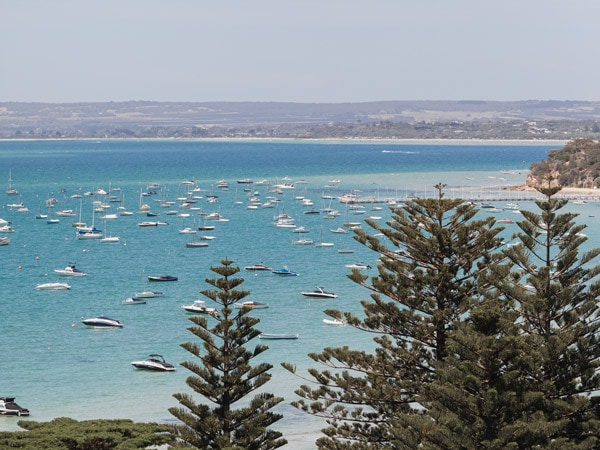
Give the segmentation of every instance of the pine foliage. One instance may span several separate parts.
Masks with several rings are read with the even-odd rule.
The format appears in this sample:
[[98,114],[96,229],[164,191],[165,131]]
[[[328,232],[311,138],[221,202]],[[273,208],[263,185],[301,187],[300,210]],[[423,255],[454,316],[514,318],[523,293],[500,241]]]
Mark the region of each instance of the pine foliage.
[[202,295],[222,306],[212,320],[198,315],[190,317],[194,325],[187,329],[202,341],[202,346],[190,341],[181,345],[198,360],[186,361],[181,364],[193,373],[186,381],[189,387],[202,396],[206,401],[199,404],[191,395],[183,393],[173,394],[182,406],[168,410],[182,423],[173,427],[178,440],[176,448],[227,449],[248,449],[265,450],[277,448],[287,443],[281,433],[270,429],[271,425],[283,417],[270,410],[284,399],[268,393],[255,394],[242,408],[233,408],[270,380],[271,364],[263,363],[252,366],[250,361],[269,348],[258,343],[251,351],[245,347],[261,333],[254,327],[260,320],[249,316],[250,308],[244,308],[234,311],[233,304],[247,296],[250,292],[237,289],[245,280],[233,277],[240,270],[229,260],[222,260],[220,265],[210,269],[221,278],[205,279],[214,289],[201,290]]
[[498,290],[505,295],[517,312],[529,365],[525,366],[522,375],[526,382],[529,396],[535,400],[524,412],[527,423],[527,434],[522,437],[521,446],[538,445],[548,448],[588,449],[600,447],[600,413],[597,394],[600,388],[599,360],[600,356],[598,299],[600,295],[600,284],[597,279],[600,268],[594,261],[600,254],[600,248],[580,253],[579,248],[588,238],[582,233],[586,225],[577,225],[574,220],[578,214],[559,211],[567,205],[567,200],[554,198],[560,187],[548,187],[537,189],[547,198],[536,202],[539,212],[522,211],[524,220],[518,223],[521,230],[516,236],[522,244],[514,246],[504,252],[509,261],[510,276],[496,277]]
[[[316,441],[320,449],[350,448],[384,448],[413,449],[419,446],[430,425],[423,418],[422,410],[428,406],[426,386],[435,380],[436,362],[445,358],[448,351],[448,334],[468,315],[478,290],[476,279],[478,271],[485,266],[488,254],[500,245],[493,219],[475,219],[476,208],[457,199],[446,199],[443,195],[444,185],[436,185],[439,195],[432,199],[415,199],[402,208],[394,208],[392,218],[384,228],[373,221],[367,221],[387,241],[359,230],[355,238],[381,255],[377,276],[370,279],[355,269],[349,277],[372,292],[370,301],[362,301],[366,318],[362,320],[351,314],[333,310],[326,312],[333,317],[343,317],[351,325],[373,334],[377,348],[374,354],[347,348],[326,348],[322,353],[309,355],[312,359],[329,368],[321,371],[314,369],[308,370],[317,388],[304,385],[296,392],[302,398],[293,404],[305,411],[328,419],[328,427],[322,431],[327,436]],[[292,365],[285,364],[287,370],[296,371]]]

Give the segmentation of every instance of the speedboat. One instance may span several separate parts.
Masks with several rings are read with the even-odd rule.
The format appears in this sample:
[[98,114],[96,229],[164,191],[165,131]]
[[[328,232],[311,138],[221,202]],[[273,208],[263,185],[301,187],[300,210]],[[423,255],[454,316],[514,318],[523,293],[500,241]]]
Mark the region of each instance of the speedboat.
[[154,282],[166,282],[177,281],[179,277],[168,275],[159,275],[153,276],[151,275],[147,277],[149,281]]
[[158,354],[150,354],[148,359],[144,360],[130,362],[135,368],[154,371],[176,371],[175,367],[171,364],[165,361],[162,355]]
[[26,416],[30,416],[30,411],[27,409],[20,406],[14,401],[16,399],[13,397],[0,397],[0,415],[7,415]]
[[237,308],[251,308],[253,309],[268,308],[268,303],[252,301],[245,301],[241,302],[237,302],[233,305]]
[[90,327],[97,328],[119,328],[124,326],[119,320],[113,319],[103,316],[99,316],[94,318],[82,319],[82,323]]
[[147,303],[147,300],[145,298],[129,297],[122,302],[122,304],[128,305],[143,304]]
[[298,276],[299,274],[290,270],[289,268],[285,267],[284,268],[273,270],[272,271],[273,274],[285,276]]
[[270,271],[273,269],[269,267],[261,262],[262,263],[259,263],[244,267],[245,270],[252,271]]
[[347,268],[362,270],[370,269],[373,268],[369,265],[361,262],[356,262],[356,263],[345,265],[346,269]]
[[183,305],[180,307],[188,313],[199,314],[209,314],[211,315],[216,314],[217,311],[216,308],[207,307],[204,300],[196,300],[190,305]]
[[54,272],[58,274],[59,276],[72,277],[86,276],[88,274],[87,273],[75,267],[75,263],[70,263],[63,269],[54,269]]
[[337,294],[330,292],[325,291],[322,287],[317,286],[315,291],[307,291],[301,292],[301,294],[308,297],[325,298],[337,298],[338,296]]
[[47,282],[49,283],[44,283],[36,285],[36,289],[41,290],[67,290],[71,288],[71,287],[68,283],[56,282]]
[[299,333],[283,334],[266,333],[262,333],[259,335],[259,339],[269,339],[273,340],[282,339],[298,339],[299,337]]

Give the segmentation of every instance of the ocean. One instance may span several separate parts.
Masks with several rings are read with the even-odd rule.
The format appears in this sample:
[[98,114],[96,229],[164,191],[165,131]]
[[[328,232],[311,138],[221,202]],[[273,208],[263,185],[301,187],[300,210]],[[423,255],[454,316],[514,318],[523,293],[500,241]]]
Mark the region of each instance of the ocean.
[[[452,143],[321,141],[154,141],[0,141],[0,173],[21,195],[0,194],[0,218],[10,221],[13,232],[0,234],[11,239],[10,245],[0,246],[0,349],[0,396],[15,396],[17,403],[31,410],[30,420],[45,421],[64,416],[80,420],[98,418],[128,418],[138,421],[172,422],[167,408],[178,405],[171,394],[190,391],[184,380],[191,374],[178,364],[193,357],[179,346],[195,338],[187,329],[191,324],[181,306],[203,298],[198,292],[209,287],[204,280],[215,276],[209,269],[228,257],[240,268],[262,262],[275,269],[288,267],[300,276],[283,278],[268,272],[239,271],[250,299],[269,303],[269,308],[251,311],[260,321],[256,328],[266,333],[299,333],[299,339],[263,342],[270,347],[258,360],[273,363],[272,379],[263,390],[286,398],[277,408],[285,417],[272,427],[284,433],[290,449],[311,449],[324,423],[291,407],[295,389],[304,382],[279,367],[282,361],[296,364],[300,373],[317,365],[306,355],[329,346],[349,345],[366,349],[373,348],[371,337],[347,327],[325,325],[323,309],[332,308],[361,314],[360,300],[368,299],[370,294],[349,280],[347,265],[360,261],[375,267],[378,255],[354,242],[349,234],[331,233],[346,222],[362,222],[368,214],[386,221],[391,214],[385,200],[433,194],[433,184],[443,182],[448,196],[492,199],[501,210],[506,202],[504,187],[523,184],[531,163],[546,158],[548,150],[562,147],[553,143]],[[64,279],[71,287],[70,291],[37,291],[36,285],[60,280],[53,271],[72,263],[89,274],[84,277]],[[175,373],[150,373],[134,369],[130,362],[144,358],[156,352],[178,367]],[[295,224],[310,231],[300,237],[330,242],[333,246],[294,245],[300,234],[273,225],[275,215],[286,213],[295,219]],[[119,238],[118,244],[76,239],[73,221],[83,221]],[[186,227],[196,228],[209,221],[216,228],[202,232],[214,237],[205,248],[187,248],[192,236],[178,231]],[[81,319],[103,315],[120,320],[124,328],[103,330],[86,328]],[[163,291],[165,295],[140,305],[123,305],[122,300],[145,288]],[[336,299],[321,300],[302,296],[300,292],[314,289],[318,285],[339,295]],[[348,208],[338,200],[344,193],[371,199],[358,210]],[[596,203],[589,204],[568,206],[580,212],[581,221],[594,223]],[[179,281],[168,283],[145,283],[146,275],[173,274]],[[0,430],[18,430],[16,417],[0,417]],[[293,183],[294,188],[271,193],[273,184]],[[138,212],[143,203],[158,215],[152,218]],[[191,196],[197,201],[184,209],[178,199]],[[108,205],[105,212],[94,212],[94,200]],[[166,225],[138,227],[142,221],[161,221]],[[339,216],[326,220],[326,208],[339,210]],[[52,224],[35,216],[40,213],[60,221]],[[57,211],[73,209],[74,217],[58,216]],[[511,210],[502,210],[497,216],[516,218]],[[134,212],[132,216],[120,216],[118,207]],[[217,213],[223,220],[205,220],[210,213]],[[507,240],[517,225],[506,224]],[[597,242],[598,232],[590,229],[590,242]],[[101,219],[104,214],[117,214],[118,219]],[[228,181],[228,189],[217,187],[220,180]],[[56,199],[53,208],[46,207],[48,198]],[[249,197],[255,197],[255,208],[249,208]],[[338,253],[340,248],[351,249],[355,253]],[[153,195],[142,195],[152,185]],[[244,178],[255,183],[237,183]],[[20,203],[28,212],[18,212]],[[311,208],[319,213],[303,214]],[[522,194],[512,193],[516,202]]]

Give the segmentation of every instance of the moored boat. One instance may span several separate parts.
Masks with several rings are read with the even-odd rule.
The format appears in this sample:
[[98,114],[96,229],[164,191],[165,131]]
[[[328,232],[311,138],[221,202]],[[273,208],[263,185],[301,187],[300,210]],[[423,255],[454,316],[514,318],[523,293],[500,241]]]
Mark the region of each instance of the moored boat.
[[54,269],[54,272],[58,274],[59,276],[70,277],[78,277],[85,276],[88,274],[82,270],[78,269],[75,267],[75,263],[70,263],[63,269]]
[[71,288],[71,287],[68,283],[58,282],[50,282],[46,283],[42,283],[37,285],[36,288],[38,290],[67,290]]
[[211,315],[216,314],[217,310],[215,309],[217,308],[207,307],[205,302],[202,300],[196,300],[190,305],[183,305],[180,307],[188,313],[199,314],[209,314]]
[[129,305],[142,304],[146,304],[147,302],[148,301],[144,298],[132,297],[127,297],[122,303],[122,304]]
[[312,291],[304,291],[300,293],[304,296],[318,298],[337,298],[338,296],[337,294],[330,292],[325,291],[322,287],[318,286],[317,285],[316,290]]
[[96,328],[120,328],[124,325],[118,320],[106,317],[107,316],[97,316],[99,317],[88,318],[81,321],[84,324],[89,327]]
[[273,269],[261,262],[259,263],[248,266],[245,266],[244,269],[250,271],[270,271]]
[[154,371],[176,371],[174,365],[167,363],[164,359],[162,355],[154,353],[155,354],[150,354],[148,359],[144,360],[134,361],[130,363],[134,366],[139,369]]
[[30,411],[27,409],[22,407],[16,403],[14,397],[0,397],[0,415],[30,416]]
[[150,275],[147,277],[148,281],[155,282],[168,282],[177,281],[178,277],[170,275]]
[[270,271],[274,274],[284,276],[296,276],[300,275],[296,272],[292,271],[287,267],[283,267],[283,268]]
[[246,301],[242,302],[237,302],[233,305],[237,308],[250,308],[255,309],[268,308],[268,303],[252,301]]
[[284,339],[298,339],[300,334],[296,333],[283,334],[269,333],[262,333],[259,335],[259,339],[269,339],[273,340]]

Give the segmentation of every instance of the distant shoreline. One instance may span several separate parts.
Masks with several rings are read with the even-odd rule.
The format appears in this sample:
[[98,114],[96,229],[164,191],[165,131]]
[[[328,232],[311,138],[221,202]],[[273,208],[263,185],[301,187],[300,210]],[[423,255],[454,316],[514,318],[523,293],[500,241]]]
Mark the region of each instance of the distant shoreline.
[[38,138],[25,138],[21,139],[13,138],[0,138],[0,142],[33,142],[56,141],[197,141],[201,142],[220,141],[259,142],[342,142],[394,144],[394,143],[411,144],[475,145],[487,144],[496,145],[551,145],[564,146],[571,140],[565,140],[517,139],[449,139],[433,138],[429,139],[425,138],[419,139],[410,138],[404,139],[350,137],[346,138],[265,138],[259,137],[255,138],[247,137],[240,138],[230,137],[211,137],[209,138]]

